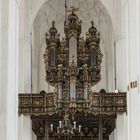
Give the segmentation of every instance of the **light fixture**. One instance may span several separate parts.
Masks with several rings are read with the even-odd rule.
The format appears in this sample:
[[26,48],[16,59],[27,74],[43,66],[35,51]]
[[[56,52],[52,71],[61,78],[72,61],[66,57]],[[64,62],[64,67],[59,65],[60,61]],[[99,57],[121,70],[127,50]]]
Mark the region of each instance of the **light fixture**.
[[120,92],[116,89],[115,92],[116,93]]
[[83,126],[79,125],[77,127],[77,122],[75,121],[71,121],[69,117],[69,114],[65,113],[64,117],[62,121],[59,121],[59,126],[57,126],[57,130],[55,132],[54,127],[53,123],[52,125],[51,123],[50,126],[49,132],[51,136],[55,136],[62,137],[69,136],[71,137],[75,135],[80,135],[81,133],[81,127]]

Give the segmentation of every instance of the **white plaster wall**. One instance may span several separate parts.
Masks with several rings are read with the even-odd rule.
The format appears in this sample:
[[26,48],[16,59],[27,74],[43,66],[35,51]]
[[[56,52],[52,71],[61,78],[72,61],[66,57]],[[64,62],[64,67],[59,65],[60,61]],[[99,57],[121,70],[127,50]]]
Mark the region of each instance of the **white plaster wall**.
[[[23,0],[20,2],[19,21],[19,28],[20,26],[19,35],[19,93],[31,93],[32,89],[31,82],[31,54],[32,36],[31,15],[31,1]],[[24,116],[22,115],[18,117],[18,140],[31,140],[33,139],[32,130],[32,122],[30,118],[30,116]]]
[[[5,94],[7,93],[7,89],[8,85],[7,86],[8,79],[7,81],[8,69],[8,59],[6,54],[8,50],[7,48],[8,48],[8,24],[7,26],[8,21],[8,2],[6,1],[4,2],[0,1],[0,9],[1,7],[0,16],[0,59],[1,57],[0,62],[0,115],[1,113],[0,118],[0,134],[2,139],[6,139],[7,137],[7,126],[6,121],[7,121],[6,117],[7,113],[6,109],[7,107],[6,103],[7,103]],[[7,12],[5,9],[5,15],[4,12],[2,12],[2,10],[4,11],[4,8],[7,9]],[[1,60],[6,60],[4,61]],[[4,47],[5,45],[6,47]],[[3,86],[2,84],[3,82]]]
[[114,140],[115,136],[115,130],[114,130],[109,137],[109,140]]
[[[127,86],[129,86],[131,81],[139,81],[139,73],[140,75],[139,68],[139,57],[140,53],[139,40],[139,21],[139,10],[140,8],[139,1],[135,0],[124,0],[126,1],[122,1],[122,11],[121,16],[123,16],[122,25],[123,29],[121,29],[122,31],[122,39],[117,42],[116,50],[117,50],[116,54],[118,59],[117,64],[117,88],[123,91],[127,91]],[[135,140],[139,137],[140,123],[140,110],[138,106],[140,105],[139,85],[139,83],[137,88],[128,90],[127,99],[127,115],[119,116],[116,122],[117,127],[116,131],[116,135],[115,139],[118,140]]]
[[[128,57],[127,59],[128,47],[127,43],[128,41],[128,28],[127,24],[128,24],[127,20],[128,16],[127,17],[128,12],[126,8],[126,14],[125,11],[123,8],[124,4],[122,1],[118,1],[115,11],[116,19],[116,24],[115,41],[115,50],[116,60],[115,64],[116,70],[116,89],[120,90],[121,91],[127,91],[127,65]],[[117,115],[116,126],[116,128],[114,132],[115,133],[114,138],[116,140],[127,140],[128,130],[128,126],[127,119],[128,119],[126,114]]]
[[19,2],[14,0],[3,0],[5,1],[0,0],[0,139],[5,140],[17,140],[17,120],[18,112],[17,114],[18,104],[18,47],[19,49],[18,42],[18,18]]
[[[140,74],[139,67],[139,54],[140,56],[139,48],[140,50],[139,41],[139,37],[140,39],[139,32],[139,24],[140,26],[139,19],[139,11],[140,7],[139,2],[138,0],[133,0],[135,1],[130,0],[129,2],[128,0],[129,18],[129,51],[130,49],[129,58],[130,56],[129,67],[130,71],[129,74],[129,78],[130,82],[132,81],[139,80],[139,78],[138,78]],[[140,104],[140,98],[139,89],[140,85],[138,85],[138,88],[133,89],[129,90],[128,96],[129,104],[129,110],[128,114],[129,118],[129,129],[131,133],[130,135],[130,139],[133,140],[137,139],[139,136],[140,124],[140,108],[138,107]]]
[[117,115],[116,125],[115,136],[115,140],[128,140],[127,137],[128,139],[127,134],[127,127],[128,129],[127,124],[127,118],[126,114],[121,115],[123,114],[119,115]]

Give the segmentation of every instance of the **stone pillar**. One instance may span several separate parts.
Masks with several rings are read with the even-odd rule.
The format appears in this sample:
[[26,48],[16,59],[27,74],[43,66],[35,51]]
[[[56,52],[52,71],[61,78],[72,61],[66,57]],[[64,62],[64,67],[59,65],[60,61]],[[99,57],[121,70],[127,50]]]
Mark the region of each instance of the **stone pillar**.
[[5,140],[17,140],[17,119],[18,115],[17,110],[18,112],[18,47],[19,49],[18,42],[18,23],[19,5],[18,1],[12,0],[0,0],[0,139]]
[[[19,36],[19,57],[19,93],[31,93],[32,89],[31,91],[31,40],[32,42],[31,35],[31,27],[30,23],[31,17],[31,12],[30,3],[31,1],[26,0],[22,0],[20,4],[20,9],[19,24],[20,26],[19,31],[20,29]],[[18,117],[18,140],[33,140],[32,122],[30,116],[26,116],[22,115]],[[33,139],[36,140],[36,139],[37,138]]]

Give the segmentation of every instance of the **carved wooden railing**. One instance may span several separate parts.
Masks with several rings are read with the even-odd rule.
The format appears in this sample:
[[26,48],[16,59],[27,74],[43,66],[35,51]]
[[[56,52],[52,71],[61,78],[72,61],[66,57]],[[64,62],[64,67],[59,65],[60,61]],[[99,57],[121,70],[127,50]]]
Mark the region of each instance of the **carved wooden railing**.
[[[19,94],[19,106],[18,110],[20,116],[20,114],[29,115],[43,115],[48,114],[50,115],[56,113],[57,109],[57,98],[56,93],[48,93],[42,92],[39,94],[35,93],[33,94],[29,93]],[[104,114],[110,115],[113,114],[122,113],[127,111],[126,102],[126,93],[124,92],[120,92],[122,93],[92,93],[90,97],[90,104],[88,104],[88,112],[89,112],[95,115]],[[77,111],[78,109],[82,111],[85,106],[85,102],[79,101],[80,102],[76,102],[76,103]]]
[[93,93],[91,99],[92,100],[91,105],[91,112],[94,114],[111,114],[122,113],[127,111],[127,107],[126,104],[127,106],[126,92],[122,92],[118,93]]
[[19,94],[19,108],[18,106],[19,110],[18,111],[20,116],[20,114],[29,115],[44,115],[48,113],[54,112],[55,110],[55,104],[54,104],[55,102],[54,93],[46,93],[48,94],[42,93],[38,94],[36,93],[32,94],[30,93],[27,93],[23,94]]

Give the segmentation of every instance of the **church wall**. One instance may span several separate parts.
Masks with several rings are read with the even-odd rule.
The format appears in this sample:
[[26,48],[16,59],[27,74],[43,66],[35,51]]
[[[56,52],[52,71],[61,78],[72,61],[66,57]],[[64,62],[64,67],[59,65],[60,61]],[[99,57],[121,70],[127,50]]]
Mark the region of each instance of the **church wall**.
[[130,58],[129,64],[130,68],[130,71],[129,82],[138,81],[138,84],[136,88],[130,88],[128,94],[129,106],[129,110],[128,115],[130,119],[129,121],[130,128],[129,128],[131,133],[130,138],[133,140],[137,139],[139,136],[140,124],[140,108],[137,106],[140,106],[140,101],[139,103],[140,98],[139,89],[139,73],[140,75],[139,66],[139,57],[140,53],[139,52],[139,47],[140,49],[138,38],[139,40],[139,24],[140,26],[138,15],[139,17],[139,11],[140,7],[139,6],[139,1],[137,0],[133,0],[135,1],[130,0],[128,4],[129,10],[129,40]]
[[18,22],[19,18],[18,17],[19,5],[19,1],[11,0],[0,0],[0,139],[5,140],[17,140],[17,125],[18,97],[18,51],[19,47],[18,42]]
[[109,140],[114,140],[114,139],[115,135],[114,137],[115,133],[114,130],[109,137]]
[[[121,43],[117,43],[117,54],[116,54],[120,60],[119,61],[118,59],[116,71],[117,69],[117,88],[121,90],[122,91],[127,91],[127,114],[123,116],[118,116],[118,118],[116,122],[116,134],[117,134],[115,138],[117,140],[134,140],[138,138],[139,136],[140,118],[140,110],[138,106],[139,106],[140,102],[139,103],[140,98],[139,93],[139,65],[140,67],[139,58],[139,52],[140,54],[139,48],[140,50],[139,43],[139,17],[138,19],[139,13],[138,11],[140,7],[139,2],[140,1],[134,0],[124,0],[126,1],[122,1],[122,11],[121,15],[123,16],[122,23],[122,41],[118,41]],[[134,81],[137,81],[138,83],[137,87],[132,89],[130,83]]]
[[[114,1],[114,11],[113,9],[114,15],[114,28],[115,32],[114,39],[114,58],[115,56],[114,65],[115,69],[114,71],[115,79],[115,83],[114,88],[119,90],[120,91],[126,91],[127,87],[126,89],[126,63],[125,54],[124,41],[124,37],[123,30],[124,32],[122,25],[124,24],[122,12],[122,5],[121,0],[117,0],[119,1]],[[127,135],[127,123],[125,122],[126,118],[126,117],[125,113],[124,115],[120,114],[121,115],[117,115],[116,124],[114,132],[110,135],[110,139],[117,140],[125,140],[125,136]]]
[[[127,7],[125,10],[124,8],[124,4],[126,7],[126,3],[125,3],[122,1],[116,1],[115,5],[116,5],[115,9],[114,10],[115,20],[116,24],[115,35],[114,49],[115,55],[115,73],[116,81],[115,88],[119,90],[120,91],[127,91],[127,75],[128,70],[127,68],[127,64],[128,58],[127,60],[128,54],[128,27],[127,23],[128,24],[127,20],[128,16],[127,13],[128,15]],[[128,116],[125,114],[117,115],[116,124],[116,128],[114,131],[114,140],[128,140]]]
[[[8,70],[8,59],[6,54],[8,50],[8,28],[7,22],[8,24],[8,2],[6,1],[2,3],[2,1],[0,1],[0,27],[1,31],[5,32],[4,33],[0,32],[0,59],[1,57],[0,62],[0,104],[1,102],[0,109],[0,115],[1,113],[0,120],[0,134],[3,139],[6,139],[7,135],[7,127],[6,120],[7,110],[6,112],[7,104],[6,106],[7,101],[5,100],[7,100],[6,96],[7,92],[7,85],[8,87],[7,83],[8,79],[7,81],[8,76],[7,78]],[[7,9],[7,12],[5,9],[5,15],[3,11],[2,13],[2,7],[6,9]],[[4,59],[5,61],[5,62],[1,60]],[[7,25],[7,26],[5,26],[3,25]],[[1,84],[3,83],[4,85]],[[7,47],[4,47],[5,46]]]
[[[22,93],[31,93],[32,89],[31,84],[31,54],[32,48],[31,50],[32,42],[32,35],[31,30],[32,32],[31,19],[31,5],[30,1],[22,0],[20,3],[19,20],[19,24],[20,28],[19,33],[19,91],[17,92]],[[22,115],[18,117],[18,140],[30,140],[34,139],[32,137],[33,132],[32,131],[32,122],[30,118],[30,116],[24,116]]]

